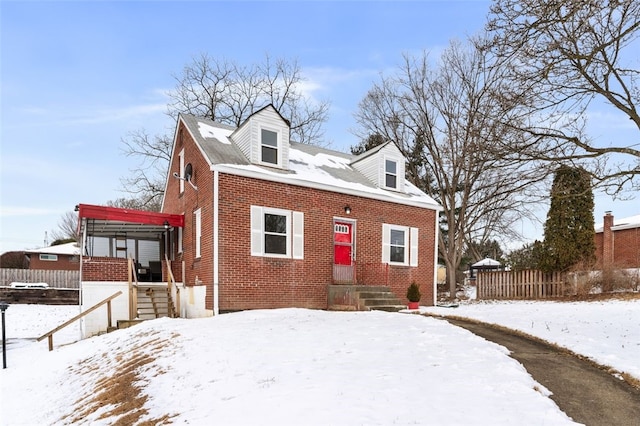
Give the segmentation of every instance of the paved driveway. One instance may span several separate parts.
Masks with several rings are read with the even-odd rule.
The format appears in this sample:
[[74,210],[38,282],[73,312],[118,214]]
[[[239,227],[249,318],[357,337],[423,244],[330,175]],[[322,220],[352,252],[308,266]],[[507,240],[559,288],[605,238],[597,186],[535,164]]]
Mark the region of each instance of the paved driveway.
[[563,352],[548,344],[493,327],[487,324],[446,318],[451,324],[464,328],[479,336],[503,346],[511,352],[511,356],[522,364],[535,380],[552,392],[551,399],[569,416],[575,421],[589,426],[603,425],[610,426],[619,425],[640,426],[640,391],[589,362]]

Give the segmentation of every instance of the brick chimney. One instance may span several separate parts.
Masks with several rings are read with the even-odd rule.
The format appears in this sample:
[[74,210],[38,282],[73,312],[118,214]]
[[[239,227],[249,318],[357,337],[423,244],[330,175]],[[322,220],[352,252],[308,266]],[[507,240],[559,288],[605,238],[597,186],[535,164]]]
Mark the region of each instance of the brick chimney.
[[611,229],[613,225],[614,221],[614,217],[611,213],[611,211],[606,211],[604,216],[603,237],[603,266],[612,266],[614,258],[613,256],[614,252],[614,244],[613,233]]

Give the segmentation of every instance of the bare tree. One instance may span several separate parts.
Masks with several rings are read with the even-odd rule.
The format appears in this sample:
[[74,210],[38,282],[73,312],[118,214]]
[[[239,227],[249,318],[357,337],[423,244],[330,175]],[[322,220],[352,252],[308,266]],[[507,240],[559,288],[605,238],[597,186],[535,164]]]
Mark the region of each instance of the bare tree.
[[477,49],[473,46],[454,42],[441,56],[437,66],[431,65],[426,51],[419,58],[405,55],[403,65],[394,76],[384,78],[372,88],[361,102],[356,118],[362,129],[362,136],[374,134],[381,139],[394,141],[409,159],[407,174],[410,180],[439,202],[445,208],[440,217],[442,231],[439,236],[439,254],[446,264],[451,298],[455,297],[456,275],[466,248],[472,241],[481,244],[492,238],[505,240],[516,236],[511,223],[527,214],[526,191],[533,191],[536,185],[546,178],[547,172],[533,164],[499,156],[492,146],[498,141],[512,141],[522,135],[494,117],[519,119],[519,104],[496,99],[504,80],[501,68],[492,63],[486,51]]
[[488,46],[502,59],[509,72],[505,77],[511,81],[509,92],[503,93],[506,98],[528,100],[522,104],[528,107],[530,120],[514,123],[529,135],[531,144],[524,149],[519,146],[515,150],[536,158],[563,162],[589,159],[592,176],[612,193],[640,187],[640,144],[637,139],[610,141],[598,143],[585,134],[584,127],[589,108],[596,101],[609,106],[613,112],[625,116],[640,130],[640,116],[637,108],[640,101],[639,73],[636,54],[631,49],[640,34],[640,3],[636,0],[494,0],[488,24],[490,35]]
[[[262,63],[245,66],[226,60],[213,58],[206,54],[202,54],[185,67],[180,76],[175,76],[176,86],[169,94],[171,100],[168,106],[168,115],[176,119],[179,113],[186,113],[211,119],[221,123],[238,126],[257,110],[271,103],[290,122],[292,140],[303,143],[320,144],[323,135],[322,126],[327,120],[329,105],[327,101],[313,101],[301,90],[304,80],[298,62],[282,59],[272,60],[268,55]],[[128,204],[148,210],[160,210],[172,146],[172,136],[166,134],[151,136],[144,130],[138,130],[123,138],[123,154],[140,159],[131,175],[121,179],[123,190],[131,196],[127,199],[120,199],[110,202],[117,205]]]
[[131,175],[120,179],[124,191],[131,195],[127,198],[120,198],[108,203],[113,206],[135,208],[153,211],[160,211],[165,184],[166,175],[171,157],[172,141],[170,135],[158,135],[151,137],[143,130],[129,133],[128,138],[123,139],[125,156],[134,157],[139,160],[137,167],[131,170]]
[[58,223],[58,229],[51,231],[51,236],[54,241],[63,241],[67,242],[80,240],[78,229],[78,215],[76,212],[68,211],[62,215]]
[[206,54],[202,54],[185,67],[181,76],[176,76],[176,89],[169,94],[173,101],[169,104],[169,114],[175,117],[178,113],[182,112],[208,118],[229,125],[238,126],[257,110],[270,103],[290,122],[292,139],[301,143],[320,144],[323,135],[322,124],[326,121],[329,107],[329,102],[325,101],[312,102],[302,91],[303,78],[299,64],[295,61],[280,59],[273,60],[267,55],[262,63],[244,66],[225,60],[219,60]]

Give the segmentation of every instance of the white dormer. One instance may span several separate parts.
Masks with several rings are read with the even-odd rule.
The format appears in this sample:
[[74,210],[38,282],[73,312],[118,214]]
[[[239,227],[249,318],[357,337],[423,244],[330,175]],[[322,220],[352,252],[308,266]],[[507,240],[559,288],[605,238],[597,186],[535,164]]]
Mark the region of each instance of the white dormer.
[[351,165],[380,188],[400,192],[404,192],[405,169],[405,159],[401,152],[395,144],[391,143],[387,143],[362,154]]
[[288,169],[289,153],[289,139],[290,129],[289,124],[277,111],[272,105],[268,105],[250,116],[230,137],[237,145],[251,163],[255,164],[284,169]]

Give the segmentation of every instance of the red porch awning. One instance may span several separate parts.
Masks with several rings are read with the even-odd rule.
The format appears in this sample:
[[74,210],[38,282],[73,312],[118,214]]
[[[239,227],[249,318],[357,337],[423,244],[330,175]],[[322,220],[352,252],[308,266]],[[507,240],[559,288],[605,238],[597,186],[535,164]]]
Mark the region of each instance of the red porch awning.
[[79,225],[81,234],[86,226],[87,235],[100,236],[112,236],[120,234],[125,234],[129,236],[146,236],[165,232],[167,227],[184,227],[184,215],[170,214],[164,213],[112,207],[83,204],[79,204],[78,208],[79,214]]

